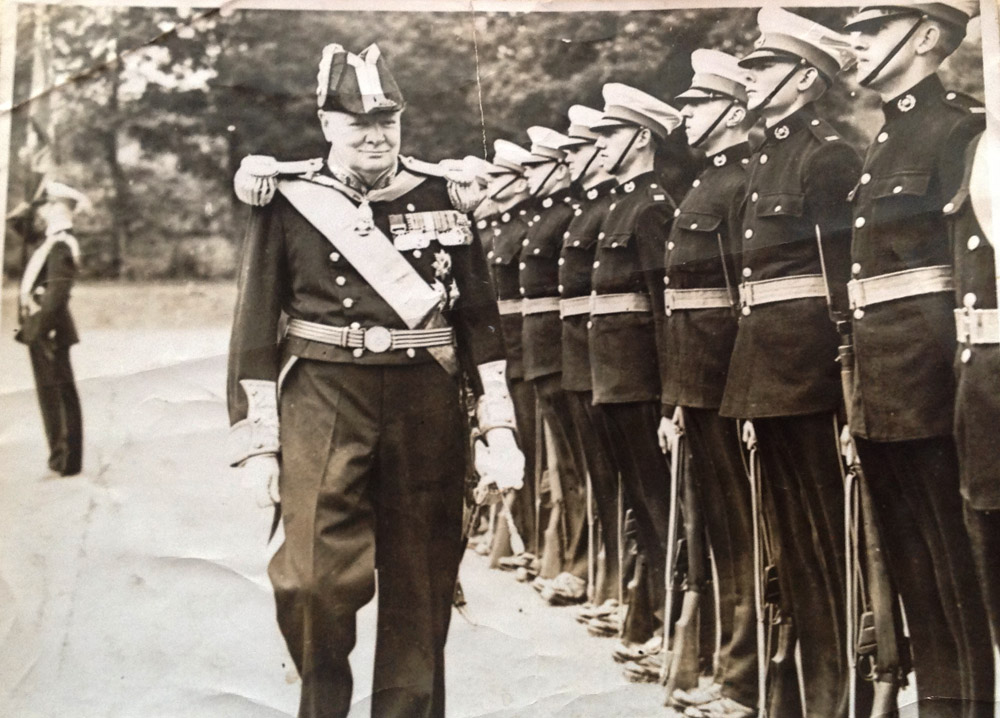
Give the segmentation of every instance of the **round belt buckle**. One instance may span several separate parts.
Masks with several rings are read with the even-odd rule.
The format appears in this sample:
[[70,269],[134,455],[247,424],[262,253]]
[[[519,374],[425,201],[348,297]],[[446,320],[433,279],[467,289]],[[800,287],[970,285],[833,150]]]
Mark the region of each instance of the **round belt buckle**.
[[363,340],[364,349],[374,353],[381,353],[389,350],[392,344],[392,336],[390,332],[387,328],[378,326],[365,329]]

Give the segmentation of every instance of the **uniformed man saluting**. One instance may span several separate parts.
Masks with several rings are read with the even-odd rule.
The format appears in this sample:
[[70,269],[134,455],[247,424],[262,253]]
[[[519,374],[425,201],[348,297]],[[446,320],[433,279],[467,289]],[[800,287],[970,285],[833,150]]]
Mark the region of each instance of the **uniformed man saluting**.
[[833,82],[849,58],[846,37],[780,8],[764,7],[758,15],[761,37],[740,64],[747,69],[748,108],[763,117],[766,134],[750,157],[742,230],[741,315],[720,412],[723,416],[751,419],[759,450],[765,511],[776,540],[777,568],[783,601],[790,605],[798,632],[806,716],[845,716],[848,706],[848,682],[845,637],[843,485],[838,442],[837,411],[841,403],[837,350],[839,339],[828,308],[845,305],[851,214],[846,197],[859,171],[859,157],[829,124],[817,116],[813,104]]
[[80,340],[68,307],[71,289],[78,272],[80,253],[78,242],[71,232],[73,225],[72,215],[78,207],[90,205],[88,199],[80,192],[59,182],[47,182],[41,186],[33,205],[34,232],[43,239],[34,249],[26,266],[20,283],[17,340],[28,347],[46,436],[49,447],[48,468],[62,476],[77,475],[82,467],[82,414],[69,356],[70,347]]
[[[264,482],[278,478],[285,539],[269,565],[280,627],[303,682],[299,717],[346,716],[351,704],[352,680],[348,657],[355,643],[355,613],[372,598],[378,569],[379,605],[372,708],[373,716],[444,716],[444,651],[459,560],[467,430],[456,374],[462,368],[479,395],[478,423],[487,440],[475,458],[481,474],[506,489],[519,486],[524,465],[511,430],[515,420],[504,380],[503,343],[494,330],[499,319],[479,241],[467,216],[453,209],[446,182],[427,165],[398,157],[403,98],[375,44],[356,56],[332,44],[324,49],[319,69],[318,116],[330,148],[328,157],[288,168],[268,159],[253,159],[237,179],[238,193],[265,206],[253,210],[244,247],[230,353],[228,399],[235,446],[233,460]],[[289,318],[282,339],[278,339],[280,315]]]
[[954,0],[938,3],[863,8],[846,26],[856,35],[859,81],[881,94],[885,122],[869,147],[853,198],[854,211],[850,291],[856,363],[852,432],[883,531],[889,567],[907,612],[922,715],[992,715],[993,682],[992,653],[967,534],[963,526],[957,455],[953,435],[954,376],[952,366],[955,348],[952,261],[945,216],[963,176],[963,156],[970,139],[984,127],[984,115],[976,100],[945,90],[935,70],[959,46],[971,16],[979,13],[976,0]]

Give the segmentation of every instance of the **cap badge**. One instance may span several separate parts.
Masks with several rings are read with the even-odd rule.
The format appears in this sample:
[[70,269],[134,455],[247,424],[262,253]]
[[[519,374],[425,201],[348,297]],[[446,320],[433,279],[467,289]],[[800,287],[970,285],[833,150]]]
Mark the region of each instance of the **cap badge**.
[[596,199],[598,195],[598,191],[595,189],[590,189],[587,193],[587,199],[592,200]]
[[719,167],[724,166],[727,162],[727,158],[725,154],[718,154],[713,158],[713,162],[714,166]]
[[549,208],[553,205],[553,201],[552,198],[545,198],[542,203],[543,208]]
[[787,125],[780,125],[775,131],[774,135],[776,139],[780,140],[784,140],[790,135],[790,131]]
[[631,193],[635,188],[635,184],[633,181],[629,181],[622,187],[623,191],[627,193]]
[[916,104],[916,98],[912,94],[908,94],[898,100],[897,106],[900,111],[905,113],[913,109]]

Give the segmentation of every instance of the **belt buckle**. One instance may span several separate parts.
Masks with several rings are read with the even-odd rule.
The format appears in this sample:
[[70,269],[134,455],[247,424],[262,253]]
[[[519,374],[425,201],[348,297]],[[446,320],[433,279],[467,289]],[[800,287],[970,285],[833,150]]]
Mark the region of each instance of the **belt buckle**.
[[389,350],[392,344],[392,335],[389,329],[379,326],[365,328],[363,339],[363,345],[366,350],[373,353],[382,353]]

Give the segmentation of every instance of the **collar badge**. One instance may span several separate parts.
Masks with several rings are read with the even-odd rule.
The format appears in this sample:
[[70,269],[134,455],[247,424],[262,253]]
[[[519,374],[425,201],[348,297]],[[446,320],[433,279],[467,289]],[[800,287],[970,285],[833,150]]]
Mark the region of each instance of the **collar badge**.
[[505,223],[509,221],[511,217],[509,213],[505,212],[501,217],[501,221],[505,222]]
[[632,181],[628,181],[622,188],[625,193],[631,193],[635,188],[635,183]]
[[790,130],[787,125],[781,125],[775,130],[774,134],[775,138],[779,140],[783,140],[787,138],[790,134]]
[[725,154],[720,154],[713,157],[713,162],[714,166],[719,167],[723,167],[727,162],[727,158]]
[[913,109],[916,104],[916,98],[912,94],[908,94],[898,100],[897,106],[900,111],[905,113]]
[[545,198],[542,203],[543,208],[549,208],[553,205],[553,201],[552,198]]
[[596,199],[598,195],[598,191],[595,189],[590,189],[587,193],[587,199],[592,200]]

